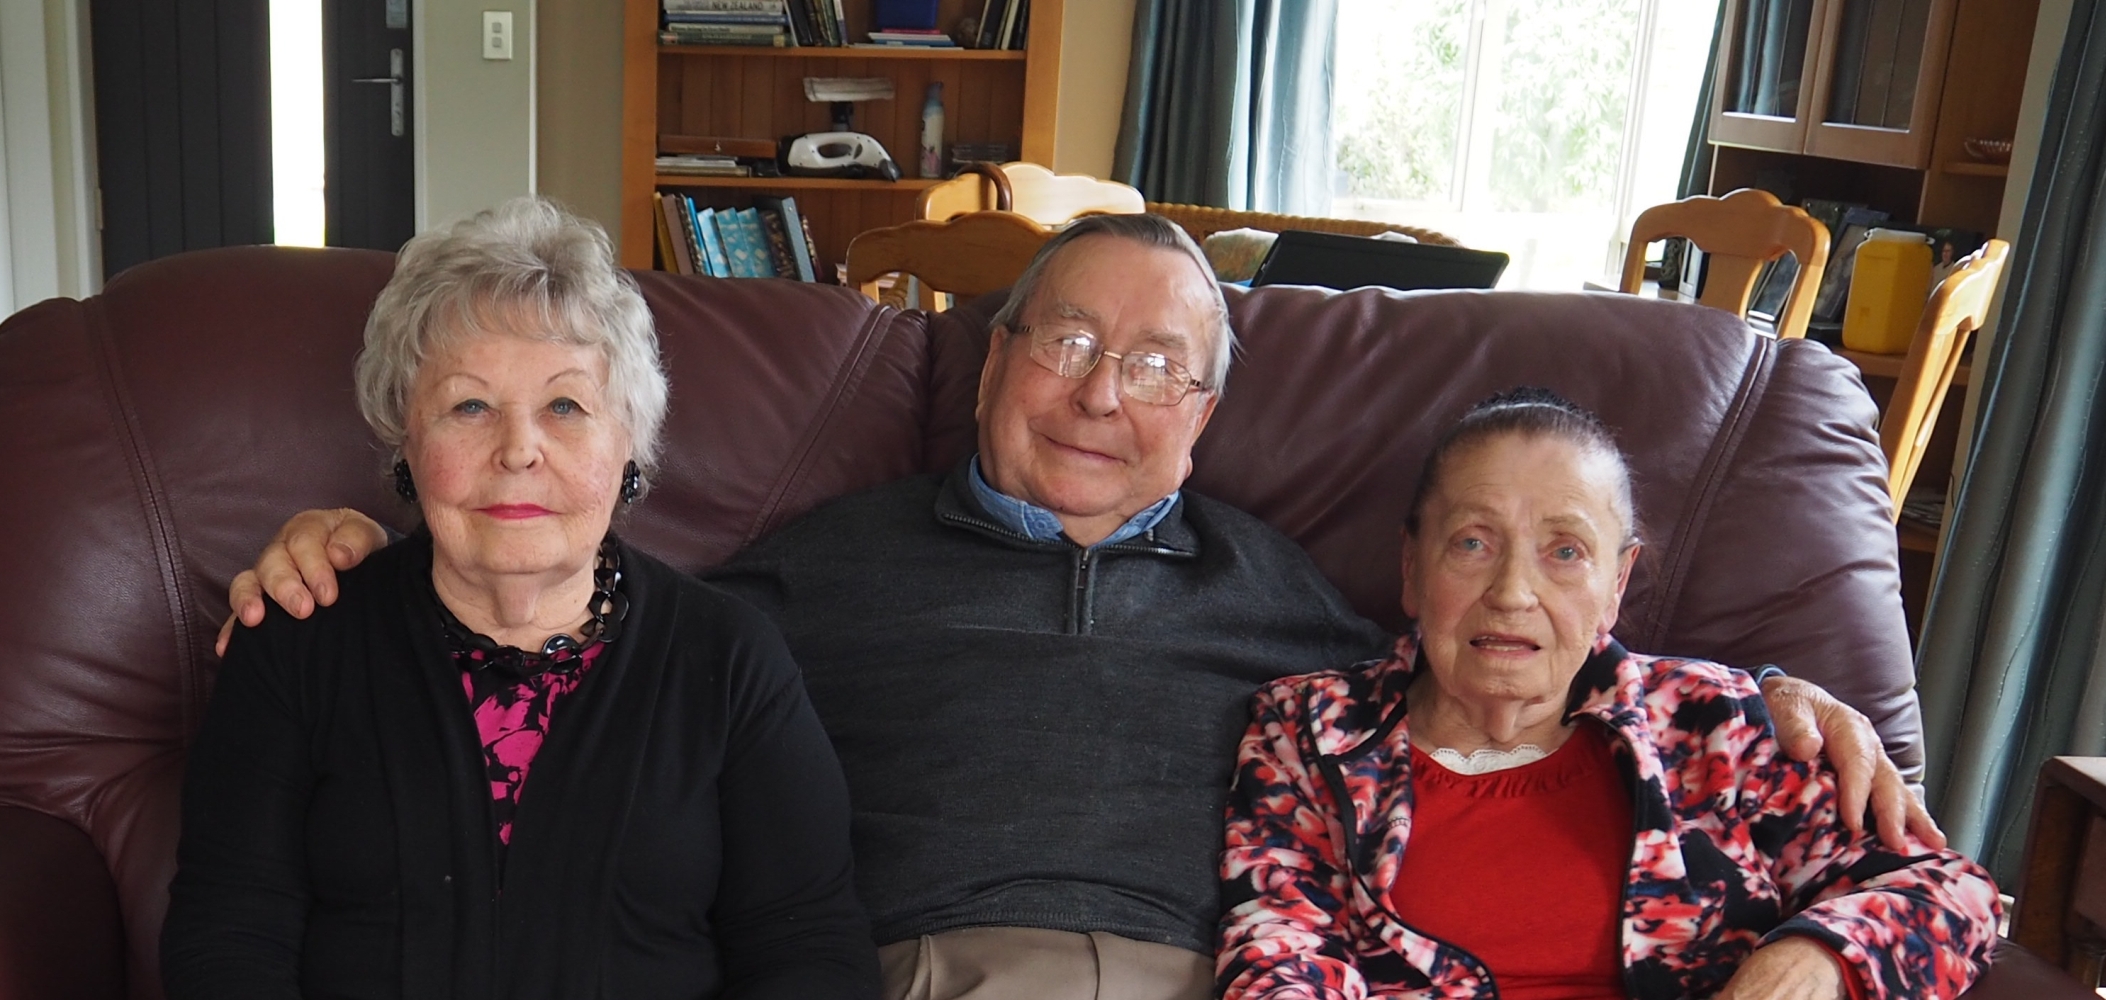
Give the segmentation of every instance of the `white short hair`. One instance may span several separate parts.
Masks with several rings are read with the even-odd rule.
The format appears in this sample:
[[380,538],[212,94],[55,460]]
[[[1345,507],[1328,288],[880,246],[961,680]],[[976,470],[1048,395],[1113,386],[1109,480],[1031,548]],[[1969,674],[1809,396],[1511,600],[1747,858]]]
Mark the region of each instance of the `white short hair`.
[[646,474],[655,470],[669,393],[651,314],[633,277],[617,266],[608,236],[600,227],[538,197],[526,196],[409,240],[398,253],[394,274],[378,297],[366,325],[363,349],[355,365],[359,410],[380,440],[393,450],[403,444],[409,394],[422,362],[469,334],[501,333],[596,349],[607,361],[607,393],[613,417],[631,434],[632,457]]
[[1093,236],[1108,236],[1128,240],[1148,247],[1181,253],[1191,260],[1202,278],[1211,340],[1209,359],[1200,378],[1207,388],[1219,393],[1224,389],[1236,342],[1224,296],[1202,249],[1180,225],[1164,217],[1150,213],[1120,213],[1083,216],[1072,222],[1039,250],[1012,288],[1009,297],[989,325],[1013,330],[1054,259],[1073,242]]

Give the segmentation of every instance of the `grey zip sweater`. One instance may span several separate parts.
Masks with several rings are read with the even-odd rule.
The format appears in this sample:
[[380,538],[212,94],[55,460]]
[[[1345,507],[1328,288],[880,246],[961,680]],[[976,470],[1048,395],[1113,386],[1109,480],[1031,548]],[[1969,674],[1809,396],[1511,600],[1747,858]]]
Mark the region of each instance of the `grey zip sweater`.
[[849,780],[859,892],[881,944],[970,926],[1019,926],[1112,933],[1212,954],[1219,912],[1218,861],[1225,794],[1254,689],[1271,679],[1381,657],[1392,637],[1354,613],[1296,545],[1247,513],[1189,492],[1157,527],[1133,539],[1092,548],[1026,539],[986,517],[959,466],[949,477],[915,477],[838,500],[755,545],[709,576],[767,610],[782,627]]

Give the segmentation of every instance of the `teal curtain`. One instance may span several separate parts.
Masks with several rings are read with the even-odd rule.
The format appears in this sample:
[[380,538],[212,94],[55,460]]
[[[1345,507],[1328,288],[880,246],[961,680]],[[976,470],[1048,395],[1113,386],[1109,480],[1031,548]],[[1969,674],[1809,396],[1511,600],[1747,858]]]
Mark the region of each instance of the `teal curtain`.
[[1330,109],[1338,0],[1138,0],[1124,112],[1116,152],[1114,178],[1139,188],[1149,200],[1293,214],[1323,215],[1329,211],[1332,171]]
[[1919,664],[1932,806],[1956,847],[1986,860],[2008,885],[2018,870],[2036,776],[2045,758],[2059,754],[2106,755],[2106,470],[2106,170],[2106,14],[2097,0],[2076,0],[2050,97],[2041,147],[1993,348],[1974,367],[1982,392],[1976,432],[1927,617]]

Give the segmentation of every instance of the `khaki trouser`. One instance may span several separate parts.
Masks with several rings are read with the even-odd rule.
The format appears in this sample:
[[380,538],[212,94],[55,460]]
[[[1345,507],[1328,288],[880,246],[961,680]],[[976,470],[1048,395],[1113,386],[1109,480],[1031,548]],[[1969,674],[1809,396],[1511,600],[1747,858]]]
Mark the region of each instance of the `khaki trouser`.
[[880,947],[885,1000],[1206,1000],[1212,995],[1213,961],[1209,956],[1171,946],[1139,941],[1104,932],[1079,933],[1019,927],[983,927],[951,931]]

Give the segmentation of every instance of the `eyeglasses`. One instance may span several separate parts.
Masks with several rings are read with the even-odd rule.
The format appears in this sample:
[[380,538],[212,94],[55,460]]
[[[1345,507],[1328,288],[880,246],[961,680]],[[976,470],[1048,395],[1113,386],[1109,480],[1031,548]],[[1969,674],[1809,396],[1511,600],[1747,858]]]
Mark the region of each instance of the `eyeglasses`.
[[1207,385],[1193,378],[1188,368],[1163,354],[1148,352],[1115,353],[1105,350],[1096,336],[1080,329],[1052,326],[1016,326],[1013,331],[1030,338],[1029,356],[1041,367],[1065,378],[1081,379],[1090,375],[1102,357],[1119,361],[1119,388],[1125,397],[1142,403],[1167,406],[1179,404],[1193,389],[1206,391]]

